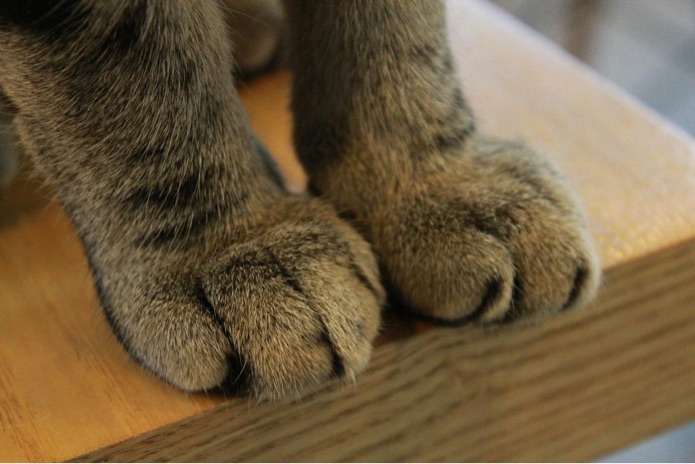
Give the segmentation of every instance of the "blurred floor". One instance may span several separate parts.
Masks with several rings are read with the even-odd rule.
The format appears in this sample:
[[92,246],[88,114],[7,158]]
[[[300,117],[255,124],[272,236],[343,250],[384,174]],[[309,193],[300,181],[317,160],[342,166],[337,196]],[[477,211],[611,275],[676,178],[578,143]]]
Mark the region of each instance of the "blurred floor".
[[[695,136],[695,0],[492,0],[496,3],[571,53],[647,105],[691,134]],[[695,462],[695,422],[602,458],[597,462]]]

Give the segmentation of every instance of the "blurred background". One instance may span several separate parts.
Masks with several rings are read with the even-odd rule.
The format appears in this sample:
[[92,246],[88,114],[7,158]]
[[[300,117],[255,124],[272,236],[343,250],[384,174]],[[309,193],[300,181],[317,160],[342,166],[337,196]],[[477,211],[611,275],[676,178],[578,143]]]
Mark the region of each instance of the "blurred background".
[[[496,4],[548,38],[608,79],[695,137],[695,0],[491,0]],[[650,439],[602,459],[598,462],[695,462],[695,422]],[[695,347],[691,348],[695,356]]]
[[695,0],[492,0],[497,4],[578,58],[677,125],[695,136]]

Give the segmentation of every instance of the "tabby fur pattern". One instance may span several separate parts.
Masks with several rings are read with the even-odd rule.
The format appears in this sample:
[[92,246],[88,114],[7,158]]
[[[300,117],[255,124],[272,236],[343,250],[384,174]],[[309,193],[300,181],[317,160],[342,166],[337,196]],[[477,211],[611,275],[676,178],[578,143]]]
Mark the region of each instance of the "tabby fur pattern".
[[[447,40],[445,6],[441,0],[284,0],[235,0],[225,5],[213,0],[5,0],[0,11],[0,85],[17,111],[12,120],[22,148],[52,185],[84,244],[101,304],[116,336],[132,356],[157,375],[184,390],[218,390],[274,398],[299,396],[333,379],[351,380],[367,367],[387,293],[404,309],[446,325],[499,323],[540,318],[584,306],[596,293],[601,271],[580,203],[551,160],[519,144],[492,139],[479,133],[457,77]],[[309,194],[288,194],[272,162],[254,137],[234,87],[233,74],[250,76],[286,58],[293,72],[294,138],[298,155],[310,178]]]

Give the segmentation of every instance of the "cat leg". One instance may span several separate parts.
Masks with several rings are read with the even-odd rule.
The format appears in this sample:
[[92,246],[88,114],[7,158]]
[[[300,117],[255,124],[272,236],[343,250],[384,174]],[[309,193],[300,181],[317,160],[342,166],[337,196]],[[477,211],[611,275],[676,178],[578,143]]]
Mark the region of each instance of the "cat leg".
[[458,81],[447,41],[444,3],[439,0],[366,0],[315,2],[304,0],[286,0],[290,41],[290,58],[294,73],[292,105],[295,117],[295,142],[301,160],[310,177],[310,188],[355,218],[354,223],[375,248],[394,297],[415,312],[447,324],[502,321],[543,316],[582,306],[595,295],[601,272],[583,211],[574,193],[550,160],[520,145],[483,137],[478,131]]
[[319,200],[287,195],[257,151],[230,75],[231,55],[221,10],[216,2],[200,0],[98,0],[18,1],[5,2],[0,12],[0,83],[18,106],[17,125],[21,141],[45,176],[56,186],[59,197],[84,244],[103,309],[118,338],[133,357],[156,374],[185,390],[220,389],[273,397],[301,394],[330,379],[351,379],[366,366],[379,325],[379,311],[383,298],[376,263],[366,242]]

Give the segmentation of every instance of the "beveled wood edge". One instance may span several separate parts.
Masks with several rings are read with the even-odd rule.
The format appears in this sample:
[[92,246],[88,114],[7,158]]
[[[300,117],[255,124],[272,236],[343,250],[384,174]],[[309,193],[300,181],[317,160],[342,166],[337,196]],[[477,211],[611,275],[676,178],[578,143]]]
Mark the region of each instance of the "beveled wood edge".
[[[360,414],[378,413],[380,404],[372,404],[369,409],[361,408],[359,398],[360,384],[367,383],[358,381],[354,391],[349,393],[350,387],[329,386],[306,399],[284,405],[252,404],[234,399],[199,414],[71,459],[67,462],[167,460],[207,460],[204,454],[205,445],[218,444],[235,427],[239,417],[253,413],[254,408],[271,407],[270,416],[276,412],[282,426],[282,418],[292,414],[292,408],[302,409],[302,403],[329,403],[350,402],[350,410],[360,409]],[[558,337],[576,324],[584,325],[580,330],[591,328],[585,325],[587,318],[603,314],[616,304],[612,300],[638,283],[630,277],[646,270],[647,281],[640,282],[641,293],[658,297],[651,304],[658,305],[664,292],[664,288],[648,285],[649,277],[659,270],[655,263],[669,264],[685,257],[695,263],[695,238],[605,270],[605,280],[596,303],[589,309],[568,317],[568,321],[556,320],[547,325],[548,331]],[[669,413],[660,415],[627,430],[603,435],[594,448],[585,446],[561,454],[532,456],[519,459],[510,453],[492,460],[556,460],[587,461],[610,453],[630,444],[695,418],[695,402],[683,403]],[[423,333],[377,348],[375,352],[372,367],[363,377],[379,377],[385,367],[392,372],[408,372],[408,357],[399,359],[399,352],[422,341],[454,349],[480,341],[486,335],[479,331],[472,342],[457,338],[456,329],[434,328]],[[690,300],[690,306],[670,309],[682,312],[695,325],[695,285],[685,288]],[[214,460],[237,460],[233,451],[221,457],[218,448]],[[695,370],[691,370],[687,383],[695,395]],[[686,270],[685,280],[695,281],[695,266]],[[351,460],[344,454],[330,455],[330,460],[338,461]],[[472,451],[464,460],[487,460]],[[262,444],[265,438],[263,434],[254,435],[249,438]],[[414,391],[422,387],[422,383],[412,383],[409,388]],[[461,395],[462,402],[470,400],[469,391]],[[171,451],[181,441],[186,445],[183,449]],[[548,343],[548,338],[544,337],[537,343]],[[413,455],[408,460],[424,459]],[[444,460],[459,460],[455,455]],[[242,455],[240,460],[254,460]],[[360,460],[372,460],[360,455]],[[229,442],[230,449],[234,447],[234,442]],[[317,460],[326,460],[324,455]],[[213,438],[205,438],[207,433]],[[303,459],[312,460],[310,456]],[[191,450],[200,447],[196,452]],[[373,460],[384,460],[378,457]],[[248,423],[242,425],[248,428]]]

